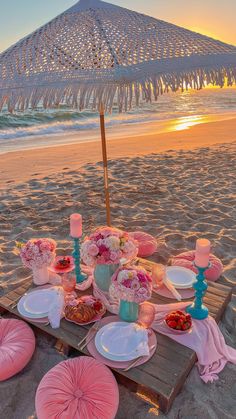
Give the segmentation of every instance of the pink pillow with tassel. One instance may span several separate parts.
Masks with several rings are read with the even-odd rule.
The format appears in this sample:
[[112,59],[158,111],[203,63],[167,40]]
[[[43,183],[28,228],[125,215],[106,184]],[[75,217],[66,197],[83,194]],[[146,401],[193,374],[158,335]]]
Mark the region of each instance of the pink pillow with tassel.
[[[179,254],[171,259],[171,265],[177,266],[181,266],[190,269],[196,273],[197,273],[197,269],[195,268],[193,264],[195,257],[195,251],[190,251]],[[215,281],[219,278],[223,271],[223,266],[221,261],[217,257],[212,254],[211,253],[210,258],[211,267],[205,271],[205,276],[207,280],[211,281]]]
[[104,419],[114,419],[118,410],[119,396],[118,385],[112,373],[105,365],[90,357],[83,356],[64,361],[60,363],[50,370],[42,379],[37,390],[36,397],[36,410],[38,419],[95,419],[99,418]]
[[153,255],[157,249],[157,242],[155,238],[151,235],[147,233],[140,231],[136,231],[138,232],[133,232],[129,233],[130,236],[138,242],[138,256],[141,257],[147,257]]
[[35,337],[33,332],[31,328],[24,322],[19,320],[13,319],[0,319],[0,381],[6,380],[13,376],[19,372],[27,365],[31,358],[34,352],[35,348]]

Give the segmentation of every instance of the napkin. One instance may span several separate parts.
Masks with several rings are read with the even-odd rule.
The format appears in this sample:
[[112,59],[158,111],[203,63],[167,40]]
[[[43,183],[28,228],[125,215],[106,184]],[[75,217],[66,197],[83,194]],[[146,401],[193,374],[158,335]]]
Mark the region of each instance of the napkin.
[[121,355],[126,355],[131,352],[130,347],[135,348],[135,357],[145,356],[149,356],[150,352],[149,353],[148,336],[148,331],[135,323],[131,323],[126,326],[118,329],[117,327],[110,331],[109,336],[109,352],[118,355],[123,356]]
[[63,316],[64,306],[64,295],[63,288],[61,287],[55,287],[56,293],[57,295],[54,301],[49,308],[48,317],[50,324],[53,329],[59,328],[60,326],[60,321]]
[[[166,268],[165,266],[160,264],[159,266],[155,266],[154,264],[152,271],[152,276],[154,284],[154,288],[162,285],[164,284],[179,302],[182,298],[180,294],[176,289],[172,283],[167,277],[166,272]],[[161,267],[162,269],[158,268]]]

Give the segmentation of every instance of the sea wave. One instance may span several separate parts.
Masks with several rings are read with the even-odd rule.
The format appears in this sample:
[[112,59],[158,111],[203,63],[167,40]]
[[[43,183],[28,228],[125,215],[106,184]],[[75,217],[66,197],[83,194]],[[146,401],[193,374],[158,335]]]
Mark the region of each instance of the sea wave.
[[[188,91],[188,92],[164,95],[156,102],[152,104],[146,104],[125,114],[119,115],[116,108],[112,114],[106,116],[106,124],[108,127],[129,124],[148,123],[154,121],[158,121],[172,119],[196,114],[201,115],[214,113],[231,112],[236,112],[236,89],[230,88],[224,89],[206,89],[199,92]],[[23,113],[10,114],[6,111],[0,115],[0,142],[21,138],[22,140],[34,136],[40,136],[49,137],[53,135],[73,133],[75,131],[89,131],[97,129],[99,125],[99,114],[88,111],[79,112],[63,106],[59,109],[46,111],[39,109]]]

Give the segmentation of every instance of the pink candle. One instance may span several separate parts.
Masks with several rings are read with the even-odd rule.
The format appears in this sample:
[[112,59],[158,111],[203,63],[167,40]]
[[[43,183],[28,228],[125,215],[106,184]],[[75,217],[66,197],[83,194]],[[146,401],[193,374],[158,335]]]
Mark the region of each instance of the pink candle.
[[70,233],[71,237],[76,238],[80,238],[82,235],[82,216],[79,214],[72,214],[70,217]]
[[195,262],[196,266],[201,267],[203,268],[208,266],[209,262],[210,251],[211,249],[211,244],[209,240],[207,239],[198,239],[196,243],[195,260]]

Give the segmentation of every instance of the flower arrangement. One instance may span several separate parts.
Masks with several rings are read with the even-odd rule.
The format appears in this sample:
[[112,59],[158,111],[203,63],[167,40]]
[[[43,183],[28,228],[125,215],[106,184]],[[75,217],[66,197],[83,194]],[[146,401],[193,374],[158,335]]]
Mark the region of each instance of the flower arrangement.
[[30,239],[26,244],[17,242],[17,246],[20,250],[20,256],[22,260],[23,265],[31,269],[39,269],[45,266],[49,266],[52,262],[55,256],[56,244],[54,240],[47,238],[43,238],[39,239]]
[[152,290],[152,278],[148,274],[145,269],[141,267],[131,266],[127,266],[117,270],[112,277],[112,281],[109,292],[113,296],[122,300],[125,300],[130,302],[141,303],[151,298]]
[[119,264],[121,259],[123,258],[127,260],[130,260],[136,256],[138,251],[137,242],[130,237],[128,233],[112,227],[100,227],[92,234],[88,237],[86,237],[81,247],[81,253],[82,259],[86,265],[91,266],[95,266],[98,264]]

